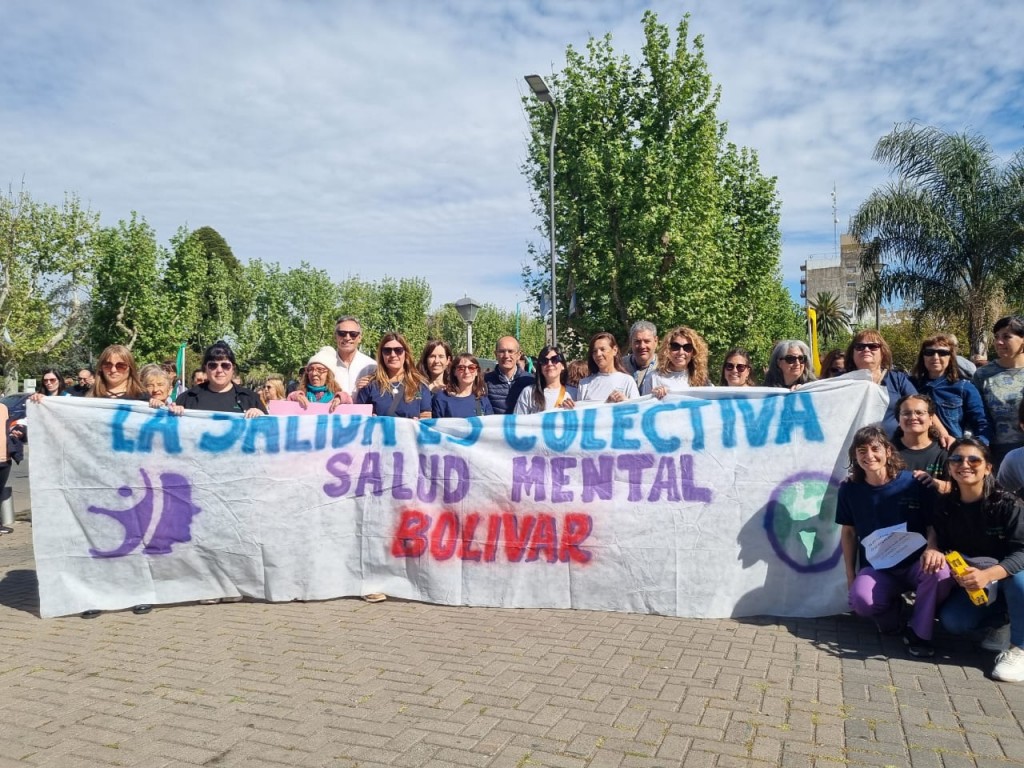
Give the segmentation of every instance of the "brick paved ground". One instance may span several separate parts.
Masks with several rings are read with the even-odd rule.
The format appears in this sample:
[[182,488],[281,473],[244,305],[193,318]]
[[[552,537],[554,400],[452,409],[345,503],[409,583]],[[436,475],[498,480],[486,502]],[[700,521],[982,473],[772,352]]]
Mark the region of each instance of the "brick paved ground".
[[[914,768],[1024,765],[1024,685],[1000,685],[986,678],[992,655],[975,653],[966,642],[940,637],[944,652],[933,661],[907,660],[898,644],[848,616],[816,620],[694,620],[599,612],[453,608],[395,601],[372,605],[357,600],[280,604],[185,605],[159,608],[146,617],[119,612],[88,621],[77,618],[39,620],[29,522],[18,522],[15,533],[0,539],[0,765],[95,766],[463,766],[583,768],[674,766],[905,766]],[[27,517],[24,468],[14,470],[20,517]]]

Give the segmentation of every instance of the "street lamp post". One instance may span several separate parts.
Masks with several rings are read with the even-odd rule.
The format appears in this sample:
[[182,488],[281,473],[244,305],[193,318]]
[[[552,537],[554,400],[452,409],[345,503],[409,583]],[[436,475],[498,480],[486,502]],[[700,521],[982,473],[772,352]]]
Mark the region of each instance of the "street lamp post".
[[455,302],[455,307],[467,326],[467,352],[473,355],[473,348],[472,325],[481,307],[481,306],[472,299],[467,296]]
[[550,144],[549,161],[549,229],[550,263],[551,335],[551,345],[557,346],[557,325],[556,318],[557,314],[556,291],[556,240],[555,217],[555,151],[558,120],[558,109],[550,91],[543,78],[538,75],[528,75],[524,78],[538,101],[551,104],[553,111],[553,119]]

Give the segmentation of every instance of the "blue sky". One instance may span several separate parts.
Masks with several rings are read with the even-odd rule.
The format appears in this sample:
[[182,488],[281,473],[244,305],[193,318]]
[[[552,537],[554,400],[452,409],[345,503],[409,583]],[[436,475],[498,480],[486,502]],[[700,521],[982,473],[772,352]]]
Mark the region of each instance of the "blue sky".
[[719,117],[729,123],[729,139],[758,151],[763,172],[777,176],[782,208],[784,279],[795,291],[803,259],[833,253],[832,186],[837,187],[840,230],[869,190],[885,181],[885,170],[871,159],[874,143],[898,122],[913,120],[947,129],[979,131],[1006,157],[1024,145],[1024,58],[1019,52],[1024,7],[1017,2],[741,0],[681,3],[608,0],[427,2],[423,0],[309,2],[264,0],[128,2],[3,0],[0,17],[0,184],[25,187],[38,200],[59,202],[65,191],[76,193],[110,225],[138,210],[165,243],[180,225],[216,227],[241,259],[258,258],[291,267],[305,260],[335,277],[423,276],[431,284],[434,306],[466,295],[510,309],[526,296],[519,279],[529,241],[543,247],[520,166],[525,156],[524,75],[560,70],[568,43],[582,49],[588,37],[611,33],[616,50],[638,61],[643,10],[653,8],[671,29],[688,9],[692,34],[704,35],[709,70],[723,91]]

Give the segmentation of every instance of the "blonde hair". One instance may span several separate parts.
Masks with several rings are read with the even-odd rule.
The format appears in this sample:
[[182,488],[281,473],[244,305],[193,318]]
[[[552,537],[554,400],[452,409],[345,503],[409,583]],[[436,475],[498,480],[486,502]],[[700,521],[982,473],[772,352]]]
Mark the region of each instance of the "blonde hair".
[[661,373],[667,373],[671,371],[670,362],[669,344],[677,337],[685,337],[695,349],[687,366],[688,377],[690,386],[708,386],[710,382],[708,372],[708,347],[703,338],[694,329],[684,326],[679,326],[667,332],[660,342],[657,352],[657,370]]
[[93,386],[86,395],[91,397],[106,398],[111,397],[102,366],[113,356],[119,356],[128,366],[127,385],[124,396],[130,399],[140,397],[144,392],[139,379],[137,365],[131,351],[124,345],[117,344],[106,347],[101,353],[97,362]]

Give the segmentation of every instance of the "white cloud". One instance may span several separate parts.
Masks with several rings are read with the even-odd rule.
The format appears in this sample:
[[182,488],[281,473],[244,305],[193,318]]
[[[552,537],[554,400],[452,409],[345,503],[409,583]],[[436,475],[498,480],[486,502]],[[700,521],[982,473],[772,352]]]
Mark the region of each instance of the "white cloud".
[[[649,4],[671,28],[680,20],[678,3],[564,2],[237,2],[7,3],[0,6],[0,125],[0,182],[25,184],[37,199],[59,199],[65,190],[78,192],[111,223],[137,209],[166,240],[180,224],[217,227],[241,258],[261,258],[292,266],[304,259],[338,277],[427,276],[437,304],[468,294],[511,308],[524,295],[518,281],[528,241],[539,241],[525,180],[518,171],[526,149],[522,74],[561,68],[567,43],[583,49],[588,35],[613,34],[615,48],[639,60],[640,16]],[[740,2],[701,0],[692,4],[691,35],[703,34],[711,73],[723,92],[720,117],[729,121],[731,140],[758,150],[764,172],[778,176],[783,205],[784,267],[791,283],[803,258],[832,249],[831,185],[837,185],[841,223],[886,174],[870,157],[875,142],[897,122],[910,120],[984,133],[1002,153],[1021,147],[1022,114],[1016,102],[1024,81],[1017,37],[1023,14],[1013,3],[888,3]]]

